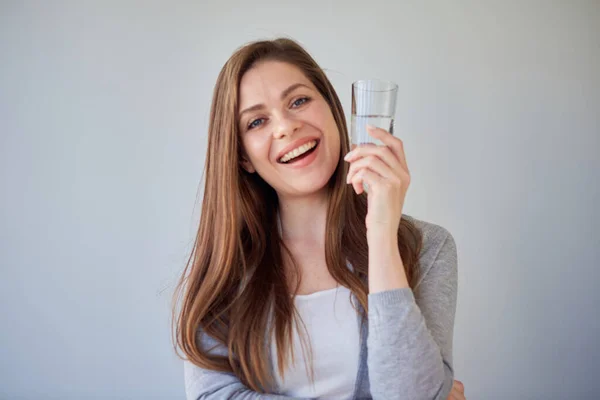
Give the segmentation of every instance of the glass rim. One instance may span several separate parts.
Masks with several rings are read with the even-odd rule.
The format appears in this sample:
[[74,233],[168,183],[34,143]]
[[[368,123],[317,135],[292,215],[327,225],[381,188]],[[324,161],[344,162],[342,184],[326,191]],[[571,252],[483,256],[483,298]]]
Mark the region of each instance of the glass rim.
[[[393,91],[398,89],[398,84],[394,82],[389,80],[371,79],[365,79],[363,80],[358,80],[352,83],[352,87],[356,90],[372,92],[388,92]],[[380,84],[387,86],[385,89],[375,89],[363,87],[359,86],[370,82]]]

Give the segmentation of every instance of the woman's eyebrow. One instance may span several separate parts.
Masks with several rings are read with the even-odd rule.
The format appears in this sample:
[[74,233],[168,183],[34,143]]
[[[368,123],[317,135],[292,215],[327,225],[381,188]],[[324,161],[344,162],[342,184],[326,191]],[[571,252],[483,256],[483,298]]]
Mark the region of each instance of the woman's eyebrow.
[[[280,97],[282,101],[283,100],[292,92],[299,87],[305,87],[309,89],[311,89],[310,87],[302,83],[295,83],[290,86],[282,92]],[[256,104],[241,111],[238,116],[238,119],[241,119],[241,117],[244,113],[261,109],[265,107],[264,104]]]

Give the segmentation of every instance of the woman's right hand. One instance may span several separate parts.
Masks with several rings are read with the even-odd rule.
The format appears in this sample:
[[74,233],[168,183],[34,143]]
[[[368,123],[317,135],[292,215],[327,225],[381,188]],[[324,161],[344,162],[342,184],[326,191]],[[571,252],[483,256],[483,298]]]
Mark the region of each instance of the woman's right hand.
[[454,380],[454,382],[447,400],[466,400],[464,393],[464,387],[463,383],[457,380]]

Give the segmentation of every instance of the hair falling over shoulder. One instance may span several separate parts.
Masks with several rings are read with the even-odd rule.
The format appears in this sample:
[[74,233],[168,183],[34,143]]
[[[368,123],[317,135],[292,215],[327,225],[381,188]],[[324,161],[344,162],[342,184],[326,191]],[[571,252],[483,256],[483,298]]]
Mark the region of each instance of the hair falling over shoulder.
[[[233,373],[249,388],[258,392],[268,392],[273,383],[265,336],[275,334],[279,371],[283,375],[291,343],[295,311],[290,294],[295,291],[288,284],[282,268],[284,257],[292,257],[280,239],[277,222],[278,201],[275,191],[257,174],[249,174],[240,165],[242,153],[237,117],[240,81],[245,72],[260,61],[273,60],[287,62],[299,68],[312,82],[330,106],[339,130],[342,154],[346,154],[350,148],[343,109],[335,90],[323,71],[308,53],[295,40],[283,39],[252,42],[238,49],[223,66],[215,85],[211,107],[205,168],[205,182],[200,221],[192,252],[176,288],[173,303],[173,340],[176,352],[201,368]],[[367,210],[366,195],[357,196],[344,182],[348,167],[341,157],[328,185],[329,195],[325,248],[327,267],[334,279],[351,290],[360,303],[362,316],[366,318],[368,287],[368,252],[365,221]],[[415,284],[422,238],[420,232],[409,220],[402,218],[398,233],[398,244],[411,287]],[[208,334],[228,350],[228,356],[218,355],[202,346],[198,339],[200,334]],[[354,267],[352,271],[347,266],[348,262]]]

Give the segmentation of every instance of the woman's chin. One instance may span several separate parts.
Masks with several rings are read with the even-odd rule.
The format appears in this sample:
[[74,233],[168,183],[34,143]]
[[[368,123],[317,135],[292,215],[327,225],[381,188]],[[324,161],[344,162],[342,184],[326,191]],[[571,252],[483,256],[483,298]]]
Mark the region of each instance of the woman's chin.
[[268,183],[273,187],[280,197],[283,196],[299,197],[300,196],[310,196],[327,190],[328,183],[335,171],[336,165],[330,165],[315,169],[306,174],[298,176],[285,175],[281,174],[274,180]]
[[303,179],[302,181],[298,180],[296,182],[290,183],[286,185],[276,189],[280,197],[282,196],[297,197],[309,196],[313,196],[320,193],[325,193],[327,189],[328,180],[318,179],[320,180],[314,180]]

